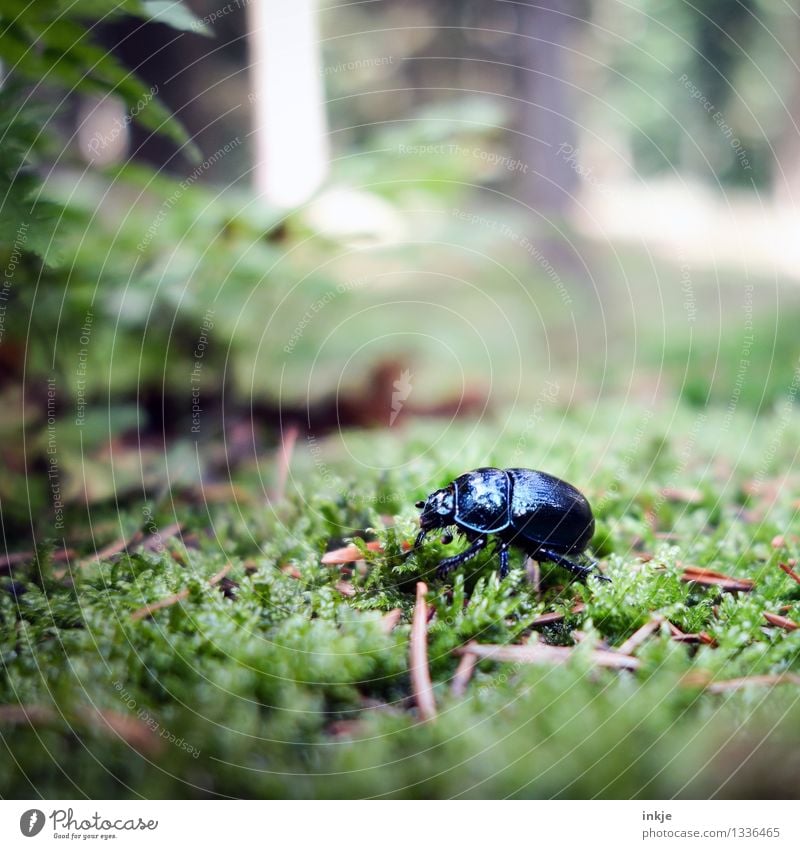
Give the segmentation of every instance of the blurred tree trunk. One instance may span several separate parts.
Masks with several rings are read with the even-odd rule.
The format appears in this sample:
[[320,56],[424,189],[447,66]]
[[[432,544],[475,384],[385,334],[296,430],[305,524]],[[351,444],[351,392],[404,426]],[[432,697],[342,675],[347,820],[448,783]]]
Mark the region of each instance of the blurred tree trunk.
[[327,134],[317,21],[316,0],[251,0],[247,7],[254,130],[254,183],[256,191],[270,203],[282,209],[305,203],[319,186],[327,173],[328,161]]
[[545,215],[563,215],[571,205],[579,177],[568,156],[577,146],[576,124],[573,117],[575,92],[570,83],[571,59],[567,49],[573,45],[583,21],[579,17],[586,7],[580,0],[537,0],[536,4],[518,5],[518,55],[517,64],[521,67],[518,94],[525,102],[520,105],[521,160],[528,165],[528,170],[520,185],[520,199]]
[[[782,87],[786,113],[783,130],[778,134],[774,144],[776,162],[773,171],[773,190],[778,200],[796,208],[800,194],[800,133],[797,128],[800,123],[800,75],[794,67],[790,72],[790,76],[784,83]],[[788,36],[796,41],[800,36],[800,24],[795,20],[789,30]]]

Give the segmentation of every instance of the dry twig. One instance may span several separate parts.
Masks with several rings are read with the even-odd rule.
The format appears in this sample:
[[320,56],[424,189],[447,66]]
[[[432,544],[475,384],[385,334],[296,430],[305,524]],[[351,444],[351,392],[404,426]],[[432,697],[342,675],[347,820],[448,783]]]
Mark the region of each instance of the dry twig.
[[[12,570],[14,566],[30,562],[35,560],[37,555],[36,551],[26,551],[24,552],[12,552],[0,557],[0,573],[8,572]],[[54,562],[63,562],[75,557],[77,553],[74,549],[69,548],[57,549],[53,554],[52,558]]]
[[710,681],[704,673],[693,673],[684,677],[683,682],[684,686],[695,687],[702,687],[708,692],[716,694],[738,690],[748,686],[765,686],[769,687],[786,684],[800,686],[800,675],[792,674],[770,675],[757,675],[717,681]]
[[381,627],[384,632],[388,634],[392,632],[394,628],[398,625],[402,617],[402,610],[399,608],[395,608],[384,615],[381,620]]
[[541,579],[541,571],[539,563],[534,558],[528,557],[525,561],[525,567],[527,576],[533,588],[537,601],[541,598],[542,594]]
[[453,678],[451,686],[451,691],[453,695],[459,697],[464,695],[466,691],[478,661],[478,656],[473,653],[464,653],[462,656]]
[[[78,709],[76,716],[86,726],[106,734],[120,738],[141,753],[149,756],[157,754],[163,748],[163,743],[156,735],[151,727],[139,718],[108,709],[101,709],[87,705]],[[0,705],[0,724],[42,726],[57,723],[61,717],[53,708],[43,705],[17,705]],[[69,720],[64,718],[69,726]]]
[[793,570],[791,566],[785,563],[780,563],[778,567],[788,575],[796,582],[800,585],[800,576]]
[[292,456],[298,435],[298,428],[292,425],[283,433],[277,459],[277,479],[275,489],[273,493],[272,500],[276,503],[283,500],[286,488]]
[[[566,613],[552,612],[537,616],[531,623],[531,627],[539,627],[561,622],[566,618]],[[585,608],[585,604],[579,602],[572,608],[571,613],[576,614],[581,613]]]
[[[183,527],[182,523],[176,522],[164,528],[147,533],[140,529],[133,533],[129,539],[118,539],[91,555],[77,562],[77,567],[82,568],[112,557],[123,552],[127,552],[131,549],[141,544],[143,548],[150,550],[162,544],[165,539],[179,535]],[[59,580],[67,575],[68,569],[54,570],[53,577]]]
[[416,603],[412,620],[412,625],[410,641],[410,673],[412,690],[421,720],[430,720],[436,718],[436,707],[428,663],[427,648],[427,607],[425,598],[427,593],[427,585],[423,582],[417,582]]
[[754,587],[754,581],[747,579],[735,578],[715,571],[700,567],[689,565],[684,567],[684,571],[681,580],[709,586],[717,586],[724,590],[733,592],[738,591],[751,591]]
[[354,586],[350,583],[346,581],[338,581],[335,585],[335,589],[341,594],[347,597],[351,597],[356,594],[356,590]]
[[717,646],[716,642],[707,632],[703,631],[697,633],[691,634],[684,633],[672,623],[668,622],[671,634],[674,641],[690,644],[697,644],[701,643],[713,646]]
[[[135,611],[131,615],[131,621],[137,621],[146,618],[158,611],[173,605],[187,598],[190,592],[189,588],[184,588],[183,590],[159,601],[145,606]],[[231,569],[231,564],[227,564],[223,569],[209,579],[209,585],[213,586],[219,583],[228,574]]]
[[[524,663],[541,663],[558,664],[568,662],[575,654],[574,649],[537,643],[522,645],[494,645],[471,642],[455,650],[456,655],[471,654],[483,659]],[[595,649],[587,655],[592,662],[599,666],[615,668],[637,669],[640,662],[635,658],[609,650]]]
[[655,632],[659,629],[664,620],[662,616],[656,615],[638,629],[621,644],[617,650],[620,654],[632,655],[635,650],[641,645]]

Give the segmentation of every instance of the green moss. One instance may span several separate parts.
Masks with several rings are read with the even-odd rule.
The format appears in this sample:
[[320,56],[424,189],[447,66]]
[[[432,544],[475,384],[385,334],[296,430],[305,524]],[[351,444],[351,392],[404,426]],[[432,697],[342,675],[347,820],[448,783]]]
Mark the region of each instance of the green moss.
[[[800,635],[767,626],[764,611],[800,619],[800,588],[776,564],[798,554],[796,510],[788,487],[772,488],[770,477],[792,459],[800,427],[793,417],[727,422],[710,411],[699,426],[694,412],[678,408],[670,433],[693,433],[691,447],[652,428],[632,447],[643,411],[598,409],[589,429],[577,413],[552,410],[537,423],[537,450],[525,463],[566,476],[584,490],[600,516],[593,551],[612,583],[575,585],[561,568],[543,563],[538,594],[515,552],[508,580],[498,581],[493,556],[484,554],[444,584],[432,577],[437,561],[464,543],[431,540],[420,553],[406,557],[402,544],[416,532],[415,500],[473,464],[512,462],[525,421],[511,418],[499,433],[491,424],[449,423],[445,442],[438,420],[423,421],[406,428],[401,439],[364,431],[345,434],[357,456],[378,455],[388,475],[349,461],[338,437],[319,442],[314,463],[297,446],[292,491],[275,507],[230,503],[207,507],[177,506],[178,518],[198,534],[189,546],[172,539],[160,553],[141,551],[74,570],[72,585],[54,577],[55,565],[44,550],[35,562],[14,568],[0,596],[0,701],[55,708],[34,730],[24,723],[0,728],[10,755],[0,776],[3,796],[53,795],[144,796],[638,796],[786,794],[786,769],[762,770],[777,746],[792,752],[800,737],[795,687],[756,688],[718,695],[685,684],[689,672],[716,679],[799,671]],[[467,642],[518,643],[535,639],[576,647],[574,661],[558,668],[481,661],[463,699],[449,692],[458,659],[453,650]],[[408,633],[419,579],[429,583],[429,659],[440,715],[433,723],[417,724],[408,671]],[[687,633],[708,632],[716,645],[675,643],[666,624],[637,649],[641,665],[635,673],[593,669],[585,654],[595,645],[618,646],[655,613]],[[142,753],[86,715],[87,705],[138,719],[155,727],[156,750]],[[680,580],[687,562],[755,581],[753,592],[732,594]],[[363,548],[364,562],[343,568],[321,565],[321,555],[350,537]],[[136,621],[131,612],[188,587],[186,600]],[[232,599],[207,582],[229,562]],[[565,614],[564,622],[534,629],[535,617],[551,610]],[[776,432],[781,435],[760,466],[745,449],[768,445]],[[380,618],[395,607],[402,611],[398,626],[387,634]],[[731,764],[751,755],[748,768],[732,773]],[[155,511],[156,524],[164,526],[176,517]],[[364,547],[367,539],[384,543],[380,553]],[[336,585],[344,579],[355,592],[345,596]],[[136,509],[121,524],[136,529]],[[785,536],[786,548],[772,547],[776,534]],[[318,480],[320,455],[329,474]],[[700,492],[682,501],[680,490]]]

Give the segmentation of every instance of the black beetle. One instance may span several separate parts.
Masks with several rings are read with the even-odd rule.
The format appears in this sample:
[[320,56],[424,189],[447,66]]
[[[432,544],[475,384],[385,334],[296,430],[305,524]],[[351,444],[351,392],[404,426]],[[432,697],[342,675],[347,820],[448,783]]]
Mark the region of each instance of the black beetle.
[[[429,531],[455,525],[472,544],[461,553],[441,561],[436,574],[442,579],[453,569],[476,556],[489,542],[489,534],[497,534],[501,578],[508,573],[508,547],[513,544],[535,559],[557,563],[585,581],[593,568],[576,564],[566,555],[578,555],[586,549],[594,533],[594,518],[588,501],[574,486],[544,472],[521,468],[500,469],[486,467],[465,473],[415,505],[420,511],[420,531],[413,548],[419,547]],[[446,532],[442,542],[450,542],[453,536]],[[602,575],[595,575],[602,580],[610,580]]]

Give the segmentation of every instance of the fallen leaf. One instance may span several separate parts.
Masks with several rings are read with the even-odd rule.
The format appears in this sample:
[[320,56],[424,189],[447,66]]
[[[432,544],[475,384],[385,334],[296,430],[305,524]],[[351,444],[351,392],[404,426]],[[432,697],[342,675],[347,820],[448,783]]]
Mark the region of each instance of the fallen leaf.
[[[339,565],[358,561],[364,559],[364,555],[360,549],[354,544],[353,544],[327,552],[322,556],[321,563],[325,565]],[[378,552],[382,551],[382,545],[379,541],[366,542],[366,548],[371,551]]]

